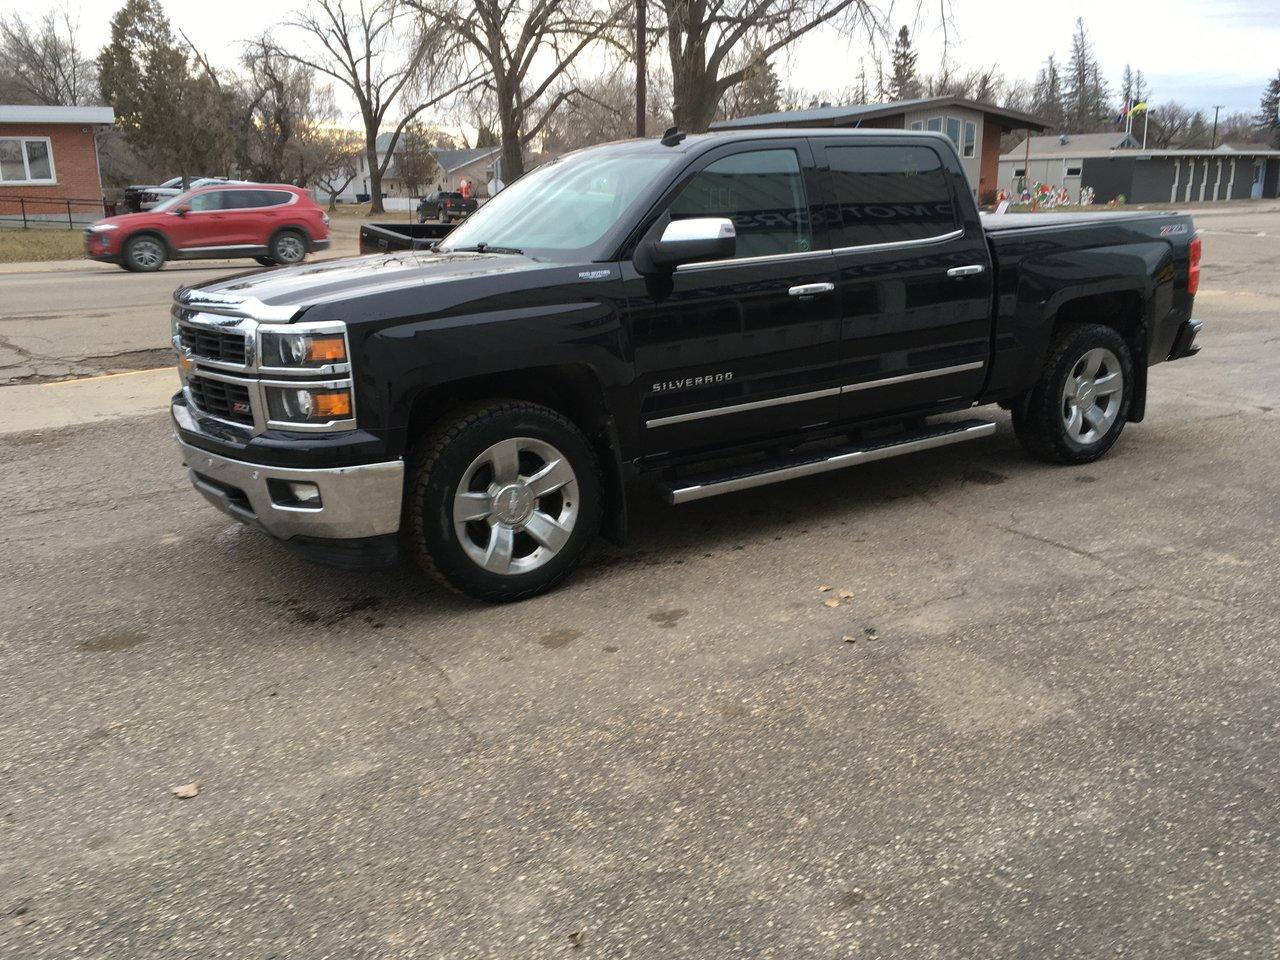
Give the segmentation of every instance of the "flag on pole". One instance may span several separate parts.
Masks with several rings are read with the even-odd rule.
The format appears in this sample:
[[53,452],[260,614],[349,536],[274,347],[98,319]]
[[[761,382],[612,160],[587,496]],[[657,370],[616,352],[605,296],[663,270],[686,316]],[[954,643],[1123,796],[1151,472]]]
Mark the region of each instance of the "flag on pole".
[[1131,109],[1130,101],[1126,101],[1120,112],[1115,119],[1114,123],[1119,124],[1125,121],[1129,114]]
[[1148,103],[1144,100],[1133,105],[1130,109],[1130,113],[1136,113],[1148,110]]

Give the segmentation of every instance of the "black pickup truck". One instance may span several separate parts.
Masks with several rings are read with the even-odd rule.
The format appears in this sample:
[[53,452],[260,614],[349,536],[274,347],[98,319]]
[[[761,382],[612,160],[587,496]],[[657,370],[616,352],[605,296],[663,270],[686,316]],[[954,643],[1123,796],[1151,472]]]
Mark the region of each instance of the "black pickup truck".
[[967,411],[994,403],[1010,410],[1017,437],[1035,457],[1076,465],[1100,458],[1145,410],[1149,367],[1195,353],[1200,244],[1189,217],[1173,214],[980,216],[954,149],[941,134],[869,130],[778,130],[632,141],[583,150],[540,167],[504,191],[431,250],[407,250],[241,276],[177,291],[171,320],[184,388],[171,401],[176,437],[196,488],[217,507],[316,558],[352,566],[391,561],[404,549],[428,571],[477,598],[512,601],[548,589],[574,569],[598,532],[625,537],[628,493],[647,480],[674,504],[989,436],[996,425]]

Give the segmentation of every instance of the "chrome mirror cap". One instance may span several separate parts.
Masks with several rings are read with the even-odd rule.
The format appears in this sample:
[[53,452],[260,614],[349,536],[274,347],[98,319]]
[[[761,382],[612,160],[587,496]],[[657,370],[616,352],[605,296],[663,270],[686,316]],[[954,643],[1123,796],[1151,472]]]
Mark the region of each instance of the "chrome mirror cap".
[[661,238],[662,243],[679,243],[693,241],[712,241],[736,238],[736,231],[733,222],[727,218],[703,217],[677,220],[671,221],[666,227]]

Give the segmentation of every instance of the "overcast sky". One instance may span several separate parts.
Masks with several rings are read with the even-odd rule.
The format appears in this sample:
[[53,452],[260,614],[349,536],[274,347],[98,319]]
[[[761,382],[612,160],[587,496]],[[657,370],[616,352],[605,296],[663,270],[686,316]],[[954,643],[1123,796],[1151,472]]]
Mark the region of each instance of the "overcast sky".
[[[1083,16],[1108,81],[1115,90],[1126,62],[1143,71],[1148,80],[1153,105],[1171,99],[1211,113],[1214,104],[1223,104],[1226,111],[1256,111],[1263,87],[1280,65],[1280,0],[1097,0],[1020,4],[987,0],[953,0],[952,59],[963,68],[995,65],[1009,78],[1032,79],[1048,53],[1066,61],[1076,16]],[[164,6],[176,29],[182,29],[219,64],[234,66],[241,41],[281,22],[302,0],[165,0]],[[865,44],[861,39],[851,44],[830,34],[814,35],[775,64],[784,86],[832,91],[855,83]],[[110,16],[122,4],[116,0],[0,0],[0,13],[40,14],[46,10],[67,8],[79,17],[84,45],[96,51],[108,40]],[[942,31],[925,19],[918,30],[919,70],[934,71],[942,54]],[[899,10],[915,11],[914,0],[899,1]],[[924,0],[926,15],[937,8],[931,0]],[[894,27],[912,18],[894,15]]]

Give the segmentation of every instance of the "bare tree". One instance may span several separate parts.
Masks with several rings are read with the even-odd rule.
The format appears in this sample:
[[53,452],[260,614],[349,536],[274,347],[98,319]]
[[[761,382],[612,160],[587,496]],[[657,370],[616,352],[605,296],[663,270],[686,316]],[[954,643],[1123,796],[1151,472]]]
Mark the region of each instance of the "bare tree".
[[57,106],[75,106],[98,102],[97,72],[94,62],[84,55],[78,44],[78,24],[65,9],[62,13],[49,12],[33,24],[16,14],[0,19],[0,72],[17,94],[38,104]]
[[317,171],[315,182],[320,189],[329,194],[328,208],[331,212],[336,209],[337,196],[343,192],[357,176],[359,171],[359,160],[364,149],[364,139],[358,132],[332,127],[319,129],[311,142],[321,153],[317,160]]
[[[403,0],[360,0],[356,9],[348,13],[348,0],[313,0],[305,11],[298,11],[286,25],[307,35],[313,49],[301,52],[278,45],[279,55],[335,80],[351,92],[359,108],[365,136],[365,158],[369,170],[372,213],[382,213],[381,183],[394,153],[395,146],[405,126],[423,112],[475,84],[475,76],[458,79],[453,35],[440,24],[424,24]],[[400,118],[393,131],[385,154],[379,161],[377,143],[379,135],[393,107]]]
[[745,62],[735,68],[735,52],[745,45],[755,45],[766,60],[821,25],[831,24],[846,33],[861,29],[873,36],[883,35],[883,24],[877,8],[870,0],[657,0],[665,16],[665,29],[673,88],[673,111],[675,122],[684,131],[706,131],[725,92],[745,79],[751,66]]
[[633,8],[632,2],[606,0],[611,6],[597,7],[592,0],[406,0],[421,11],[435,28],[454,30],[487,74],[484,82],[496,101],[502,155],[501,170],[503,180],[509,183],[524,173],[524,148],[541,133],[557,110],[583,93],[571,80],[570,70],[582,52],[608,38]]

